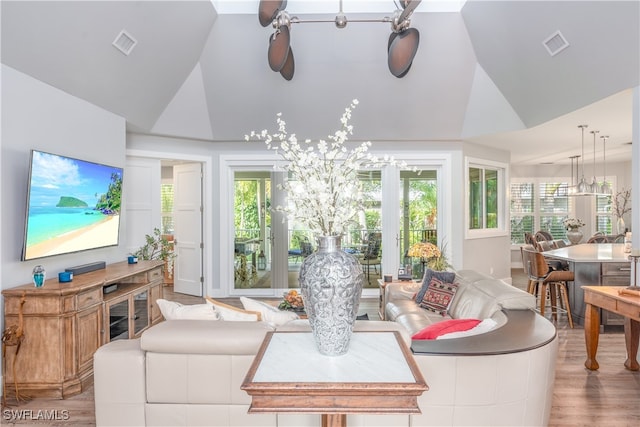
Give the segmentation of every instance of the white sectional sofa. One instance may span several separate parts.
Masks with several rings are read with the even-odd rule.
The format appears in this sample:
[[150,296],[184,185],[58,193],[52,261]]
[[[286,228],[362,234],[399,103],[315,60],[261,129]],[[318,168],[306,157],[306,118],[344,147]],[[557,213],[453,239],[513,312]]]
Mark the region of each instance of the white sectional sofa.
[[413,340],[411,346],[417,363],[430,389],[417,399],[423,414],[411,416],[411,426],[467,425],[471,426],[528,425],[547,425],[550,414],[558,345],[555,325],[535,312],[535,297],[500,280],[469,270],[457,271],[455,281],[459,287],[447,315],[443,316],[423,309],[412,299],[422,284],[410,282],[386,285],[386,319],[400,324],[411,336],[431,324],[450,318],[491,318],[497,323],[493,330],[482,334],[453,339],[431,340]]
[[[397,289],[389,288],[387,316],[395,316],[395,321],[356,321],[355,330],[399,330],[413,350],[415,359],[429,386],[428,390],[418,399],[421,415],[348,415],[348,426],[515,425],[545,425],[549,420],[557,350],[556,327],[532,310],[531,296],[503,282],[470,272],[460,272],[458,278],[466,289],[459,296],[458,304],[468,304],[499,321],[496,329],[482,335],[447,340],[411,341],[412,329],[419,326],[419,311],[413,311],[411,298],[417,285],[402,285]],[[276,426],[321,426],[321,416],[316,414],[247,414],[251,398],[239,388],[266,333],[275,328],[266,322],[241,322],[194,320],[170,320],[156,325],[144,332],[141,339],[113,342],[99,348],[94,359],[96,421],[98,426],[137,425]],[[279,330],[309,330],[308,322],[299,320],[280,326]],[[427,324],[439,319],[428,315],[421,321]],[[288,364],[295,370],[295,360],[283,360]],[[399,309],[404,303],[406,311]]]

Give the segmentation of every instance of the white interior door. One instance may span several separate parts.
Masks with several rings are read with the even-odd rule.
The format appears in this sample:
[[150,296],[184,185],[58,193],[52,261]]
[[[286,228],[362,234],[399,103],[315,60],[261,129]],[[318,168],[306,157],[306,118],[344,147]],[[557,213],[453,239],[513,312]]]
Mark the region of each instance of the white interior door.
[[198,163],[181,164],[173,167],[174,191],[174,229],[176,258],[174,262],[174,291],[195,296],[202,296],[203,283],[202,214],[202,165]]
[[126,162],[123,185],[123,205],[126,210],[126,232],[127,251],[133,253],[145,243],[145,234],[152,235],[155,227],[160,228],[160,193],[153,190],[160,187],[160,160],[135,157],[127,157]]

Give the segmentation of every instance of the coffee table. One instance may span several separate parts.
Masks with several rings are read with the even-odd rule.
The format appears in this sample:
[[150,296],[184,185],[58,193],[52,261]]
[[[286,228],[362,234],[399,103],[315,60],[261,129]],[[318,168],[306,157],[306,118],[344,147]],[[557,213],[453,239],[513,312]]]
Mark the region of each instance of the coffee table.
[[416,400],[428,387],[409,349],[398,332],[353,332],[349,352],[342,356],[333,357],[319,354],[311,332],[293,332],[277,331],[268,333],[241,387],[252,397],[249,413],[311,413],[322,414],[322,426],[346,426],[346,415],[353,413],[421,413]]

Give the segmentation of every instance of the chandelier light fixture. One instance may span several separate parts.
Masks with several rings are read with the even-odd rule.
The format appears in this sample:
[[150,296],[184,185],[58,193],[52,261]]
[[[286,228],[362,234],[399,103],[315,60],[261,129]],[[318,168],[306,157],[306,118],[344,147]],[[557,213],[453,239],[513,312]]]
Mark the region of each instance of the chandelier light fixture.
[[270,23],[275,31],[269,36],[268,61],[270,67],[274,72],[278,72],[287,80],[292,80],[295,69],[294,58],[290,42],[290,36],[291,24],[306,23],[334,23],[338,29],[345,28],[349,22],[385,22],[391,24],[391,33],[387,44],[388,66],[391,74],[398,78],[404,77],[410,69],[419,45],[419,33],[417,29],[410,27],[410,17],[422,0],[394,0],[396,8],[392,15],[377,19],[355,19],[349,20],[343,11],[342,0],[339,3],[339,10],[334,20],[327,20],[301,19],[295,16],[291,16],[286,10],[287,0],[260,0],[258,14],[259,23],[266,28]]

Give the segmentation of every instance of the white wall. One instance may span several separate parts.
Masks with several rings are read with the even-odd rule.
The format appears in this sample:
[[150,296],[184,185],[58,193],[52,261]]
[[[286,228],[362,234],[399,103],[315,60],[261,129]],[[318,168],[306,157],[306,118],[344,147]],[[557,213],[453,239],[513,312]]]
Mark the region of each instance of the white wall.
[[[20,261],[23,241],[29,163],[31,148],[96,162],[102,162],[115,166],[124,167],[125,153],[125,120],[82,100],[67,94],[2,64],[1,69],[1,148],[0,152],[1,170],[0,204],[2,208],[0,235],[0,254],[1,276],[0,289],[7,289],[31,282],[31,273],[34,266],[40,264],[44,266],[50,279],[68,267],[97,261],[114,262],[124,259],[122,240],[123,232],[126,228],[126,218],[121,216],[120,237],[120,246],[46,258],[24,262]],[[0,330],[4,330],[3,299],[0,299]]]
[[36,149],[90,161],[105,163],[113,166],[124,167],[125,159],[125,120],[122,118],[3,65],[2,70],[2,167],[1,174],[2,180],[0,198],[3,208],[2,213],[1,238],[2,290],[31,282],[31,272],[34,266],[40,264],[44,266],[50,279],[68,267],[96,261],[114,262],[124,259],[125,251],[121,250],[123,231],[127,220],[123,217],[120,229],[120,246],[50,257],[24,262],[20,261],[23,239],[30,151]]

